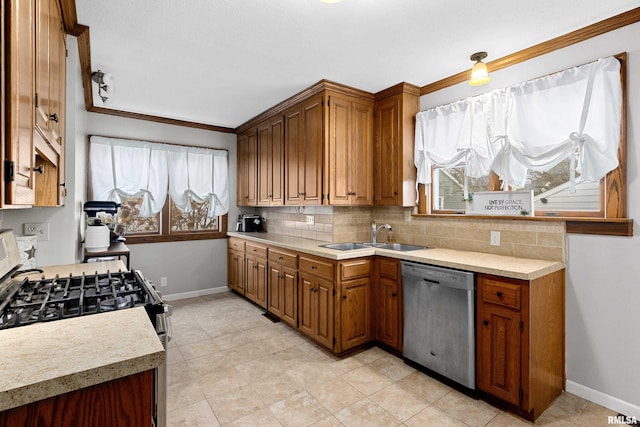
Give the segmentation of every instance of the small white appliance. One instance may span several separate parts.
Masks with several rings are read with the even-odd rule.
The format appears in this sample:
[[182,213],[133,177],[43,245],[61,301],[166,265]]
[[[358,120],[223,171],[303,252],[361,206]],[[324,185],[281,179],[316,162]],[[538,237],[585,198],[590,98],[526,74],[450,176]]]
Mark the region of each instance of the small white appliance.
[[[103,252],[107,250],[111,244],[111,230],[108,225],[108,222],[98,216],[103,213],[108,217],[112,218],[116,218],[119,205],[117,203],[109,201],[89,201],[84,204],[84,210],[86,214],[86,226],[84,242],[84,247],[87,252]],[[117,220],[112,222],[112,226],[116,226]]]

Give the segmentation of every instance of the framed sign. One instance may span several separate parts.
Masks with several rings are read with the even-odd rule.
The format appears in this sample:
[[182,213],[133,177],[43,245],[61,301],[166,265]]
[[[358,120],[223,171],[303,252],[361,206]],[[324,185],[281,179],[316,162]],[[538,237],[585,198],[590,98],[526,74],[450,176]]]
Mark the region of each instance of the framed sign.
[[500,191],[478,192],[470,193],[470,197],[466,201],[466,215],[473,215],[508,216],[534,216],[533,189],[526,191]]

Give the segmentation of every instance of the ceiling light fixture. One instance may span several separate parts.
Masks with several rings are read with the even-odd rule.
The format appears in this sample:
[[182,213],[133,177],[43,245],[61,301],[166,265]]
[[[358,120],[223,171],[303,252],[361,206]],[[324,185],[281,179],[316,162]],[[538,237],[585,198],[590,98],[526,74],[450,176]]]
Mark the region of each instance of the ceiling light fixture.
[[109,99],[113,94],[114,90],[114,80],[112,75],[104,73],[100,70],[92,73],[90,79],[98,84],[98,93],[103,103],[107,103]]
[[491,78],[489,77],[487,68],[486,64],[481,61],[487,57],[487,52],[478,52],[471,55],[470,58],[472,61],[476,61],[471,71],[471,78],[468,85],[474,86],[478,86],[486,84],[490,82]]

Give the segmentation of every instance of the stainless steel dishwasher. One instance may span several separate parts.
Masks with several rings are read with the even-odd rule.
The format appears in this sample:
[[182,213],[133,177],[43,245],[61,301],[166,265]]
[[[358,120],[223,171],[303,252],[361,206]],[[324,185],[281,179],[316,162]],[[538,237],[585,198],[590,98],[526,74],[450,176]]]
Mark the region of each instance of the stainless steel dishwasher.
[[407,359],[471,389],[475,389],[475,350],[474,329],[475,307],[475,282],[473,273],[409,262],[402,262],[403,298],[404,317],[403,356]]

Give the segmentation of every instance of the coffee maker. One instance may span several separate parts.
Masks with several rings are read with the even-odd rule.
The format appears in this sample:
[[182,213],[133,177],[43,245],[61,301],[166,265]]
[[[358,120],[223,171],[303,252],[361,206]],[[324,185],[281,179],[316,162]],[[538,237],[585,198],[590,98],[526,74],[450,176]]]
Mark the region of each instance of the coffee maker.
[[114,230],[118,229],[117,216],[119,205],[118,203],[109,201],[87,201],[84,205],[86,227],[85,232],[84,246],[87,252],[102,252],[107,250],[113,240],[112,235],[116,236],[116,240],[123,240],[125,239],[115,235]]

